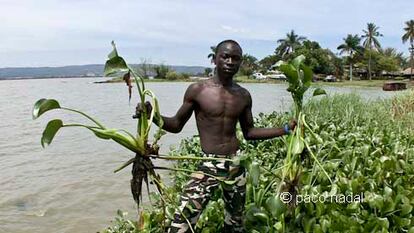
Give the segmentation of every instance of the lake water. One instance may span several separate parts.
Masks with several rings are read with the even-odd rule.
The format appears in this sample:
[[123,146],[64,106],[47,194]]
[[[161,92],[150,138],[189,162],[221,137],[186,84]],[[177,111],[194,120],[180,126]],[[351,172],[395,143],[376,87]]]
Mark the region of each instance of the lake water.
[[[97,139],[93,134],[79,128],[66,128],[59,132],[50,146],[43,150],[40,144],[41,133],[48,121],[55,118],[61,118],[66,122],[87,122],[87,120],[72,113],[64,113],[60,111],[49,112],[36,121],[31,120],[32,105],[40,98],[53,98],[58,100],[62,106],[79,109],[95,117],[108,127],[126,129],[133,133],[137,122],[131,118],[134,112],[137,97],[135,88],[131,103],[129,106],[127,89],[123,83],[111,84],[92,84],[102,79],[89,78],[87,79],[57,79],[0,81],[0,233],[21,232],[95,232],[104,229],[114,217],[118,208],[127,211],[135,217],[134,203],[130,193],[129,181],[131,166],[114,175],[113,170],[133,156],[130,152],[114,143]],[[251,92],[253,103],[253,112],[255,116],[260,112],[285,111],[290,108],[291,98],[284,84],[241,84]],[[164,115],[170,116],[174,114],[181,104],[184,92],[189,83],[148,83],[147,87],[153,90],[159,98],[161,109]],[[170,145],[177,145],[180,140],[197,133],[193,115],[180,134],[167,134],[161,139],[162,152],[166,154]],[[345,92],[356,92],[370,98],[387,97],[394,94],[377,89],[330,88],[326,88],[328,93]],[[168,180],[168,173],[163,173],[164,178]]]

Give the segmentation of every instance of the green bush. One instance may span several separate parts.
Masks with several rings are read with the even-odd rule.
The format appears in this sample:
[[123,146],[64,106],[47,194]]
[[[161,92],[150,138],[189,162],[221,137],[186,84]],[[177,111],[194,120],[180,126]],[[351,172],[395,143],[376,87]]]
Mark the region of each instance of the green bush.
[[170,71],[165,75],[167,76],[165,76],[167,80],[178,80],[179,78],[179,74],[178,74],[174,71]]
[[173,81],[174,80],[188,80],[190,76],[189,74],[185,73],[178,73],[174,71],[168,71],[168,73],[166,75],[166,79],[169,80]]
[[168,66],[161,64],[159,65],[155,65],[154,68],[153,68],[156,74],[154,78],[159,79],[165,79],[167,74],[170,72],[170,68]]
[[186,73],[180,73],[180,75],[179,79],[184,80],[189,80],[190,78],[190,74]]

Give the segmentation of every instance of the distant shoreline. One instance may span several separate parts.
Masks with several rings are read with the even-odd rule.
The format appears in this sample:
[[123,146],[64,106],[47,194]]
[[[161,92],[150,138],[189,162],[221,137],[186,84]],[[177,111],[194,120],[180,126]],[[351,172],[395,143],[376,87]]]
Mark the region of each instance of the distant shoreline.
[[[381,88],[384,83],[391,80],[371,80],[373,81],[366,80],[353,80],[355,81],[343,80],[345,81],[331,82],[326,82],[318,81],[313,84],[325,86],[346,87],[373,88]],[[53,76],[49,77],[9,77],[5,78],[0,76],[0,81],[26,80],[43,79],[77,79],[86,78],[103,79],[106,77],[96,76],[64,76],[60,77]],[[238,83],[243,83],[274,84],[283,84],[287,82],[278,80],[261,80],[249,79],[245,76],[241,76],[234,79]],[[152,79],[145,79],[145,82],[160,82],[158,83],[167,82],[196,82],[202,79],[203,77],[200,78],[195,78],[182,80]],[[110,79],[108,80],[97,80],[92,83],[96,84],[119,83],[125,82],[121,79]],[[407,89],[414,89],[414,81],[405,80],[401,80],[398,82],[403,82],[407,84]]]
[[[312,82],[316,85],[324,86],[345,87],[368,88],[382,88],[383,84],[389,81],[397,81],[395,80],[356,80],[352,81],[346,80],[341,81],[333,82],[326,82],[320,81]],[[245,76],[240,76],[233,79],[238,83],[244,83],[267,84],[289,84],[285,81],[281,80],[268,79],[262,80],[250,79]],[[145,79],[145,82],[196,82],[202,79],[193,77],[192,79],[182,80],[152,79]],[[121,79],[112,79],[110,80],[94,82],[95,83],[116,83],[125,82]],[[414,88],[414,82],[410,82],[409,80],[398,80],[398,82],[403,82],[407,84],[408,89]]]
[[77,78],[75,79],[82,78],[101,78],[103,77],[95,76],[61,76],[55,77],[57,76],[52,76],[50,77],[0,77],[0,81],[21,80],[39,79],[66,79]]

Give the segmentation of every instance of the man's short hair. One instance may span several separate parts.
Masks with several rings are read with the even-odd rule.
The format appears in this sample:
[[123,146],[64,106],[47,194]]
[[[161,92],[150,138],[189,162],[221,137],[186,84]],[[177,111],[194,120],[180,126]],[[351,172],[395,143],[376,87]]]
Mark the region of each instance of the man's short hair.
[[229,40],[225,40],[217,44],[215,52],[216,55],[217,53],[218,52],[220,47],[228,43],[234,44],[235,45],[240,48],[241,53],[243,53],[241,46],[234,40],[228,39]]

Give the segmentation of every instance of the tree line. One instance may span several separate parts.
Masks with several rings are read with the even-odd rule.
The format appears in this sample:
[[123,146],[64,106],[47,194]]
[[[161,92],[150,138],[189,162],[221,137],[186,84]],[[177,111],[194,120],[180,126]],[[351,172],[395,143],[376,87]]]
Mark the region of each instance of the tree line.
[[[305,64],[311,68],[315,74],[324,75],[333,75],[340,79],[344,78],[352,80],[356,73],[362,79],[382,78],[388,75],[398,75],[401,70],[411,67],[411,77],[413,77],[414,69],[414,20],[405,21],[404,32],[401,38],[403,43],[409,43],[410,57],[405,57],[403,52],[391,47],[381,47],[380,38],[384,36],[380,31],[380,27],[372,23],[367,23],[366,29],[363,29],[361,35],[357,34],[349,34],[343,39],[343,43],[338,46],[336,51],[331,51],[330,49],[322,48],[319,42],[310,40],[303,36],[298,35],[293,29],[287,33],[285,38],[277,40],[277,45],[273,54],[267,56],[260,60],[250,54],[243,54],[243,62],[239,70],[238,76],[246,76],[251,77],[253,73],[258,72],[265,73],[273,68],[276,63],[281,60],[287,62],[302,54],[306,57]],[[169,66],[162,64],[152,65],[149,59],[141,59],[140,65],[136,68],[143,78],[153,77],[157,79],[176,80],[184,80],[189,78],[190,74],[173,71]],[[207,56],[213,64],[213,58],[216,51],[216,47],[211,45],[210,52]],[[213,74],[212,68],[206,68],[203,74],[198,75],[209,76]]]
[[173,80],[186,80],[190,78],[190,74],[189,73],[181,72],[174,71],[171,67],[162,63],[160,64],[151,64],[150,60],[145,58],[141,58],[140,64],[136,67],[134,67],[135,70],[139,75],[145,79],[152,78],[158,79]]
[[[331,74],[339,78],[345,77],[352,80],[356,69],[362,79],[368,79],[379,78],[385,75],[395,74],[404,69],[411,67],[411,74],[413,73],[414,65],[414,20],[405,21],[404,33],[401,38],[403,43],[409,42],[409,47],[410,57],[404,57],[404,54],[391,47],[383,48],[379,38],[383,36],[378,26],[373,23],[367,23],[367,27],[363,29],[361,35],[355,34],[349,34],[343,39],[343,43],[337,46],[337,54],[329,49],[322,48],[318,42],[310,40],[303,36],[300,36],[293,30],[286,34],[286,37],[278,40],[277,45],[273,54],[267,56],[260,60],[249,54],[243,54],[243,62],[239,71],[239,75],[250,76],[255,72],[266,72],[271,69],[273,65],[279,61],[289,61],[302,54],[306,57],[305,64],[312,68],[315,73],[325,75]],[[215,46],[210,46],[211,51],[207,57],[212,59],[216,49]],[[206,69],[206,73],[211,72],[211,69]]]

